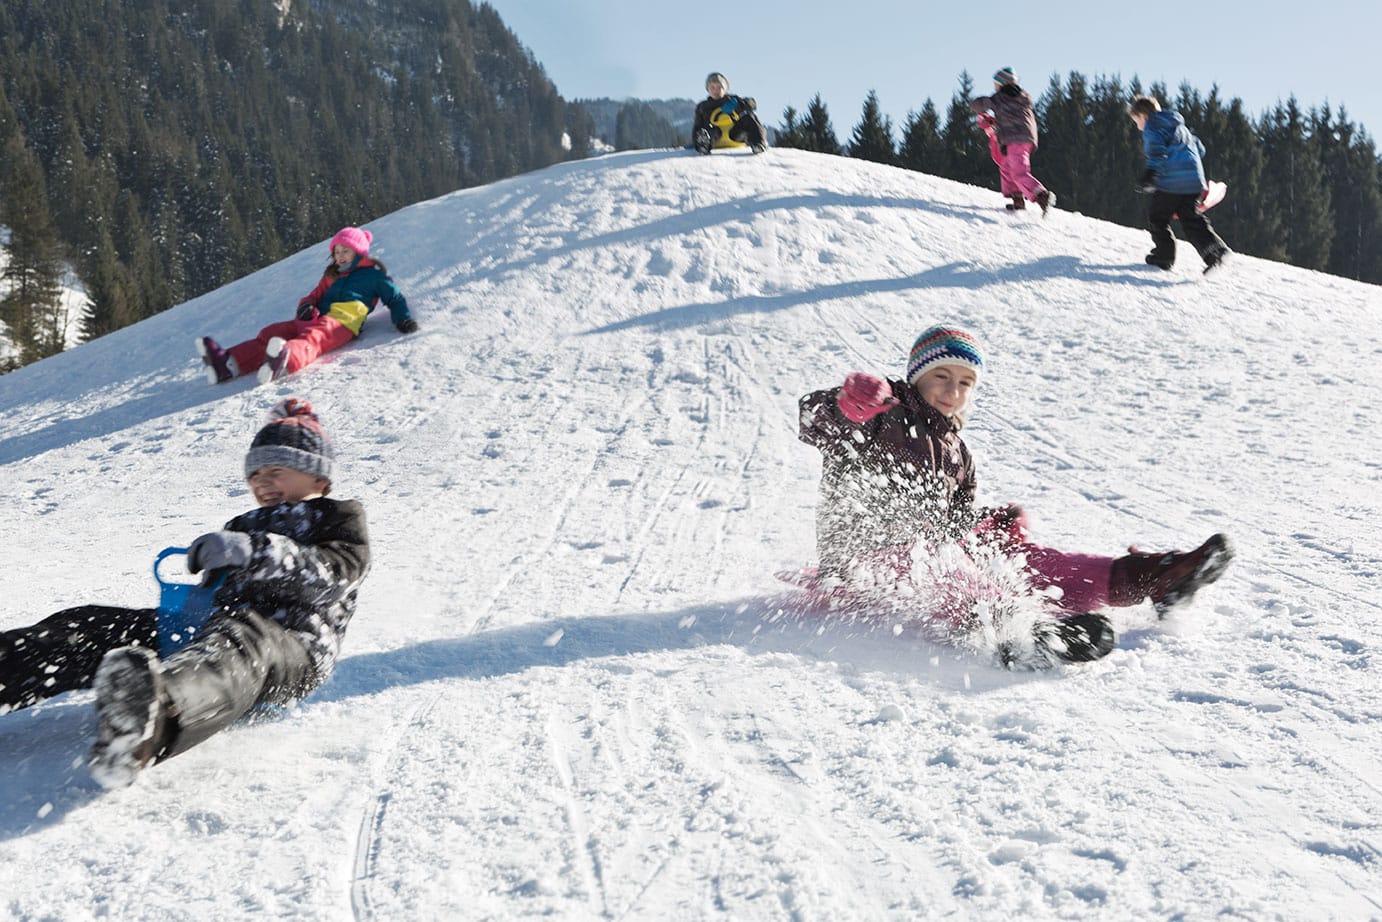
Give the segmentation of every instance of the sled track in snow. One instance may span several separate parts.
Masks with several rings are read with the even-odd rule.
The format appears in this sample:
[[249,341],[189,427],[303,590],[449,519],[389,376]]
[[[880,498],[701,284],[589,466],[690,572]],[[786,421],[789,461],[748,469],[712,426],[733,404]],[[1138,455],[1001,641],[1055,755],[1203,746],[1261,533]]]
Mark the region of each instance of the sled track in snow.
[[439,691],[417,707],[389,747],[390,754],[384,770],[384,787],[376,793],[364,808],[356,842],[351,889],[351,906],[354,919],[359,922],[376,919],[369,888],[376,871],[383,825],[387,808],[393,796],[388,780],[393,774],[403,751],[399,744],[405,738],[411,735],[414,728],[425,720],[444,694]]

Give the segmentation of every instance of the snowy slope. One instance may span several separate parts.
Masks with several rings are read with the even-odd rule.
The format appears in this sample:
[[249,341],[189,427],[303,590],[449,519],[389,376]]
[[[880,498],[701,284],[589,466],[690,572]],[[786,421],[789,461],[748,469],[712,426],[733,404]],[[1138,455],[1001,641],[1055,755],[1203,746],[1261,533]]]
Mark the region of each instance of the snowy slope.
[[[569,164],[413,206],[369,224],[424,328],[407,338],[374,316],[363,340],[280,386],[205,385],[190,345],[203,332],[229,342],[287,314],[327,262],[324,244],[136,326],[0,379],[0,628],[86,601],[152,604],[152,554],[215,526],[252,504],[239,475],[244,450],[271,403],[291,392],[311,398],[339,443],[337,494],[365,501],[376,555],[336,678],[301,706],[225,733],[113,794],[100,794],[79,765],[94,729],[86,693],[0,718],[0,918],[616,919],[1382,919],[1381,461],[1382,290],[1241,256],[1218,277],[1203,278],[1189,249],[1172,275],[1141,266],[1147,235],[1067,213],[1009,216],[995,193],[871,164],[777,149],[759,157],[646,151]],[[797,396],[856,369],[898,374],[915,333],[936,320],[971,325],[986,341],[991,366],[965,434],[980,463],[982,500],[1024,503],[1039,540],[1076,551],[1189,545],[1224,529],[1241,555],[1222,581],[1165,626],[1146,608],[1116,611],[1120,647],[1101,663],[1013,675],[886,629],[782,619],[776,570],[810,560],[818,458],[795,438]]]

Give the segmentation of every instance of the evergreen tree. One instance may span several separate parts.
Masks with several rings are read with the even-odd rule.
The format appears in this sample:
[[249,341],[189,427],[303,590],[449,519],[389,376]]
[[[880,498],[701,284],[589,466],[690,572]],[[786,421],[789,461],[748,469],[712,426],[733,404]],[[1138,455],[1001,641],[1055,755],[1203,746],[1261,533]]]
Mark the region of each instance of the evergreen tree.
[[841,155],[842,149],[831,123],[827,109],[819,92],[809,102],[806,116],[801,125],[801,132],[803,141],[802,149],[833,155]]
[[910,112],[903,128],[903,137],[898,153],[898,164],[908,169],[926,173],[939,174],[944,166],[943,146],[940,131],[939,114],[932,100],[927,98],[920,112]]
[[1034,172],[1040,176],[1044,185],[1058,192],[1063,207],[1091,214],[1090,202],[1097,194],[1098,186],[1091,170],[1096,159],[1092,127],[1092,102],[1087,91],[1087,81],[1082,74],[1071,72],[1065,85],[1054,75],[1038,106],[1039,164],[1033,163]]
[[1336,121],[1327,105],[1311,117],[1311,135],[1320,151],[1335,218],[1335,232],[1327,266],[1329,272],[1360,280],[1382,282],[1382,249],[1377,242],[1382,234],[1382,190],[1376,181],[1378,158],[1371,140],[1348,120],[1342,109]]
[[686,140],[678,135],[677,131],[646,102],[631,101],[620,107],[617,117],[614,147],[618,150],[646,149],[685,146]]
[[943,176],[962,182],[998,189],[998,177],[991,160],[987,139],[975,120],[975,114],[970,106],[973,90],[973,80],[965,70],[960,76],[960,89],[952,97],[947,114],[946,123],[941,133],[941,143],[944,160]]
[[61,298],[62,263],[58,232],[48,208],[43,172],[38,161],[18,134],[13,134],[0,155],[0,224],[9,228],[8,262],[0,276],[6,290],[0,301],[0,317],[5,323],[22,365],[59,352],[64,348],[67,321]]
[[853,158],[888,164],[892,164],[897,160],[893,137],[893,127],[890,119],[882,115],[876,92],[871,90],[865,100],[860,121],[854,128],[848,148],[848,155]]
[[1282,217],[1283,244],[1286,257],[1294,265],[1323,270],[1327,265],[1334,235],[1330,198],[1319,146],[1308,137],[1306,119],[1293,96],[1285,105],[1278,104],[1272,112],[1262,118],[1259,128],[1265,155],[1264,183],[1275,198]]
[[788,106],[784,109],[782,125],[776,131],[775,146],[785,148],[804,149],[805,143],[803,124],[798,120],[797,110],[793,106]]
[[1227,197],[1212,213],[1213,223],[1230,246],[1239,252],[1279,260],[1286,259],[1281,215],[1274,196],[1270,194],[1264,184],[1265,161],[1262,142],[1240,99],[1234,99],[1225,108],[1215,88],[1205,101],[1203,119],[1198,133],[1206,147],[1204,159],[1207,177],[1228,182],[1229,190]]
[[594,118],[586,108],[578,104],[570,104],[565,107],[564,120],[564,133],[567,140],[567,159],[580,159],[590,156],[592,152],[592,142],[596,136],[596,127]]

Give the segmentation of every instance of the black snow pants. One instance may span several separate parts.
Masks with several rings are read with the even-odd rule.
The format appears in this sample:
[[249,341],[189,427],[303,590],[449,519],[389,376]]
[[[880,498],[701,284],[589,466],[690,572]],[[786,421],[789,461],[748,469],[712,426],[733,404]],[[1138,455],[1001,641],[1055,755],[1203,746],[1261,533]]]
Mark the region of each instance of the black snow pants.
[[[303,697],[322,682],[303,640],[277,623],[250,610],[212,616],[198,639],[161,662],[162,698],[167,717],[164,736],[156,750],[159,761],[181,753],[219,732],[256,706],[286,704]],[[87,606],[59,612],[30,627],[0,633],[0,712],[23,708],[66,691],[90,687],[105,652],[133,644],[157,649],[156,610]]]
[[1220,256],[1228,249],[1223,240],[1216,234],[1207,218],[1196,210],[1199,194],[1181,194],[1157,191],[1153,194],[1149,208],[1149,220],[1153,246],[1151,258],[1166,266],[1174,264],[1176,249],[1175,239],[1170,227],[1172,219],[1178,215],[1186,237],[1202,258],[1209,262],[1211,257]]
[[104,655],[111,650],[133,644],[157,650],[157,614],[155,609],[130,609],[91,605],[64,610],[28,627],[0,632],[0,713],[19,709],[68,691],[89,688]]

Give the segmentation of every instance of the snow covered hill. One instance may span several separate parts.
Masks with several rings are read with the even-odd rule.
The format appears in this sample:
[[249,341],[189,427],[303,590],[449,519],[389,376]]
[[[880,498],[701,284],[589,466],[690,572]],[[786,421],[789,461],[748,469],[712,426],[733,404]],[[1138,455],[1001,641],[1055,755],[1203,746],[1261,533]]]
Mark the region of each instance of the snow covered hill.
[[[1143,267],[1147,234],[1065,213],[1008,215],[995,193],[867,163],[777,149],[759,157],[645,151],[568,164],[416,205],[370,223],[379,255],[408,294],[423,331],[405,338],[376,316],[361,341],[283,384],[207,386],[191,348],[197,334],[233,341],[287,315],[327,262],[324,244],[119,333],[0,378],[0,628],[82,602],[153,604],[152,559],[252,505],[239,471],[249,439],[275,400],[294,392],[314,402],[339,445],[337,494],[365,501],[376,558],[335,679],[301,706],[231,730],[112,794],[100,794],[80,765],[95,725],[86,693],[0,718],[0,917],[20,919],[801,919],[1382,919],[1382,609],[1382,414],[1382,290],[1243,256],[1207,279],[1189,249],[1170,275]],[[1233,535],[1240,557],[1223,580],[1167,625],[1145,608],[1115,611],[1120,646],[1101,663],[1019,675],[888,630],[779,617],[784,589],[772,573],[811,560],[818,457],[796,439],[796,398],[855,369],[899,374],[915,333],[941,320],[978,330],[991,363],[965,434],[979,461],[982,500],[1025,504],[1039,540],[1076,551],[1191,545],[1220,529]]]

